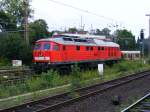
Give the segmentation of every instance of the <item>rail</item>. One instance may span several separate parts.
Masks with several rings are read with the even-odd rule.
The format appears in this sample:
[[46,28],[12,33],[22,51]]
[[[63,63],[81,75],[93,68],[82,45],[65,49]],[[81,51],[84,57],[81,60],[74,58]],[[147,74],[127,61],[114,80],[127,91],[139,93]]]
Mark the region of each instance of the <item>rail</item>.
[[[150,93],[149,93],[143,97],[128,107],[121,111],[122,112],[130,112],[130,110],[134,108],[136,106],[142,102],[147,98],[150,97]],[[145,112],[149,112],[147,111],[145,110]],[[148,103],[150,104],[150,102]],[[148,106],[150,107],[150,105]],[[142,112],[142,109],[141,111]],[[144,112],[144,109],[143,111]],[[150,111],[150,110],[149,109],[149,111]]]
[[31,102],[30,102],[20,105],[10,108],[2,110],[0,110],[0,112],[16,112],[18,111],[23,112],[21,111],[28,112],[48,112],[52,110],[57,109],[65,105],[70,105],[70,104],[84,99],[100,93],[104,92],[108,90],[110,90],[116,87],[123,86],[123,85],[131,82],[135,80],[137,80],[143,78],[150,75],[150,71],[145,71],[137,74],[133,74],[129,76],[124,77],[110,81],[88,87],[79,89],[74,92],[76,92],[80,95],[78,97],[74,97],[70,96],[70,93],[66,93],[58,95],[51,97],[43,98],[43,99]]
[[0,73],[0,84],[9,84],[16,83],[16,81],[17,81],[21,80],[19,81],[23,80],[28,77],[34,74],[34,71],[30,70],[32,69],[22,68],[18,69],[14,68],[16,69],[9,69],[5,70],[7,69],[3,70],[5,69],[2,70],[1,68]]

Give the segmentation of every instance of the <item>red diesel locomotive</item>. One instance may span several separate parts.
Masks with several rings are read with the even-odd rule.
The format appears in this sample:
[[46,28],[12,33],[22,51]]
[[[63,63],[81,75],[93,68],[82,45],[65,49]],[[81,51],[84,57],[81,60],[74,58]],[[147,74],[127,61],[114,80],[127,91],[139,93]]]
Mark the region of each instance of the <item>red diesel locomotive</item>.
[[116,61],[120,59],[121,57],[121,52],[118,44],[114,43],[115,42],[110,42],[94,38],[84,38],[80,35],[75,36],[65,35],[58,35],[51,38],[37,40],[33,51],[33,61],[38,67],[43,68],[41,67],[47,68],[51,67],[56,66],[70,65],[75,63],[79,63],[87,65],[87,64],[104,62],[107,61]]

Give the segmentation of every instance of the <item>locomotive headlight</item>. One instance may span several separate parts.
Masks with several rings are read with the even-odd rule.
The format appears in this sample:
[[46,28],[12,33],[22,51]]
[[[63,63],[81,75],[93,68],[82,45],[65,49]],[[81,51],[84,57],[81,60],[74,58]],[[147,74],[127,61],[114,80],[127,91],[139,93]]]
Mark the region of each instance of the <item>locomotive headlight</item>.
[[34,57],[35,60],[38,60],[38,57]]

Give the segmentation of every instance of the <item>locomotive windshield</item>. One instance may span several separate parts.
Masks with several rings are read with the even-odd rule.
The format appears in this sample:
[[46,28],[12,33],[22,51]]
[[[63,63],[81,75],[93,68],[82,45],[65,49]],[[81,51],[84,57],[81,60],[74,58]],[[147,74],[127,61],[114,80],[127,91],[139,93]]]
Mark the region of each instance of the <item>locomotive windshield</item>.
[[34,49],[35,50],[39,50],[41,48],[41,44],[40,43],[36,43]]
[[50,48],[50,43],[36,43],[34,49],[35,50],[49,50]]
[[50,44],[49,43],[45,43],[44,46],[44,50],[49,50],[50,48]]

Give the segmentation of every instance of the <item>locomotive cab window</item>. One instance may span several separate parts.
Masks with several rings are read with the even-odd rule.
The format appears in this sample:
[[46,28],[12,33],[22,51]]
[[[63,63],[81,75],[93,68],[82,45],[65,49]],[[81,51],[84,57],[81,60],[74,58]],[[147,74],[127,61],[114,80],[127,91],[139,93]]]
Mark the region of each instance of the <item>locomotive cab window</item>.
[[34,50],[40,50],[41,46],[41,45],[42,44],[38,43],[36,44],[35,45]]
[[58,51],[59,50],[59,46],[58,45],[54,45],[53,48],[53,50]]
[[44,50],[49,50],[50,48],[50,44],[49,43],[45,43],[44,46]]

